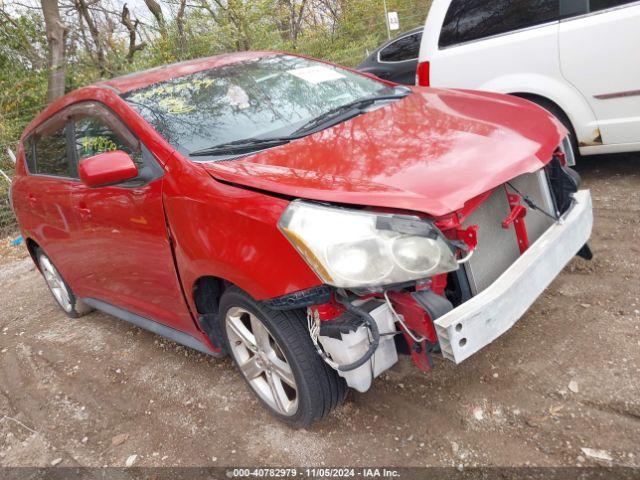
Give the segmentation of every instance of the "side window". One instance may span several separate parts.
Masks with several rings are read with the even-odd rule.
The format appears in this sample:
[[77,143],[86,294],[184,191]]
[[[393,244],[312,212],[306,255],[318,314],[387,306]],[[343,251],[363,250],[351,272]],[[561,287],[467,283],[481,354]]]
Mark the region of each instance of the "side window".
[[[77,154],[78,163],[86,158],[109,151],[121,150],[129,154],[139,169],[143,167],[143,163],[140,146],[139,142],[130,135],[126,135],[124,129],[117,133],[115,129],[108,125],[106,120],[102,118],[91,116],[82,116],[74,120],[74,143]],[[125,138],[128,136],[132,138]]]
[[418,57],[422,33],[417,33],[399,39],[389,45],[380,51],[380,61],[387,62],[397,62],[415,59],[419,58]]
[[638,0],[590,0],[590,12],[593,12],[603,10],[628,4],[633,3]]
[[63,126],[54,131],[46,133],[39,134],[36,139],[35,150],[36,161],[35,162],[35,170],[37,174],[60,176],[68,177],[73,176],[70,171],[70,164],[67,149],[67,143],[65,131],[65,127]]
[[439,47],[446,47],[466,42],[480,39],[554,21],[559,19],[559,0],[497,0],[493,1],[479,0],[453,0],[445,17],[439,40]]

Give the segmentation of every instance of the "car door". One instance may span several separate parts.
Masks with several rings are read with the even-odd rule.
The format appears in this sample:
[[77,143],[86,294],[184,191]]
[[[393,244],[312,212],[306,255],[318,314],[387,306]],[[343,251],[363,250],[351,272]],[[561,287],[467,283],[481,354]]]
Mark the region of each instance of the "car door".
[[563,76],[580,91],[592,107],[598,122],[602,144],[640,143],[640,54],[638,49],[640,45],[640,2],[625,0],[563,0],[565,16],[560,25],[559,42],[561,69]]
[[415,79],[419,50],[422,37],[422,31],[407,35],[401,36],[378,51],[377,60],[379,72],[371,72],[382,78],[390,80],[399,83],[415,85]]
[[17,213],[23,221],[24,233],[35,239],[56,265],[62,276],[66,279],[71,270],[67,256],[68,248],[73,242],[72,232],[75,215],[72,205],[72,193],[78,183],[71,160],[68,144],[68,124],[64,115],[60,112],[39,126],[34,131],[24,142],[27,165],[27,176],[16,182],[16,198],[21,198]]
[[75,233],[72,284],[79,296],[94,298],[185,332],[197,332],[184,298],[176,271],[165,219],[162,196],[163,171],[152,154],[109,109],[95,101],[74,106],[71,112],[72,153],[79,166],[86,159],[111,150],[123,150],[131,156],[139,171],[137,178],[119,184],[96,187],[89,187],[82,184],[74,192],[73,201],[77,214],[78,229]]

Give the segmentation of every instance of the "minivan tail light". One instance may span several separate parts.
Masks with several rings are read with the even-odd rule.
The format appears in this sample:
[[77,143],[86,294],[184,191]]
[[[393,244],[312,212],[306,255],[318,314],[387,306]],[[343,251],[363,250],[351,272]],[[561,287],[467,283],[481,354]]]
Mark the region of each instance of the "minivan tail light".
[[417,85],[426,87],[430,86],[430,65],[429,61],[419,62],[417,69]]

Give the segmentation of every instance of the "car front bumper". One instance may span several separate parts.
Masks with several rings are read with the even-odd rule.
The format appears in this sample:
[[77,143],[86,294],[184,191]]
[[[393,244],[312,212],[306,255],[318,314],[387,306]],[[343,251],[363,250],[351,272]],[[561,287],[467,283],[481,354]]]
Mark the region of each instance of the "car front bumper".
[[544,233],[494,282],[484,290],[461,305],[439,318],[434,322],[443,356],[458,364],[493,341],[512,327],[516,323],[580,249],[589,239],[593,223],[592,202],[589,190],[580,190],[574,196],[575,201],[570,209],[563,216],[560,222],[555,223]]

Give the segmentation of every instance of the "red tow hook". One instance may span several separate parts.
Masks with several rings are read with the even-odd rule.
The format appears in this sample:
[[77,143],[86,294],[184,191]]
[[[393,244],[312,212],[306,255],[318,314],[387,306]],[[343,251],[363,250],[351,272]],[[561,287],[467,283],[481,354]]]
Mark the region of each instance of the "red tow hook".
[[521,199],[520,195],[507,193],[509,203],[511,210],[509,214],[502,222],[502,228],[508,229],[513,223],[517,238],[520,253],[522,253],[528,249],[529,245],[528,235],[524,218],[526,215],[528,209],[520,203]]

